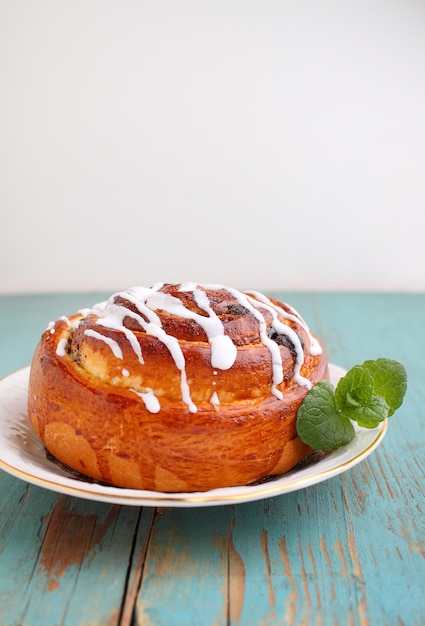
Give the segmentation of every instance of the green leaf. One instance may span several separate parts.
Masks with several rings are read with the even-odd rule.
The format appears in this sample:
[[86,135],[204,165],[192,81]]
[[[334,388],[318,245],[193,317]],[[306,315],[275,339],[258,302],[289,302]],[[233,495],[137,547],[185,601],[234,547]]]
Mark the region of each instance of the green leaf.
[[373,394],[373,377],[367,368],[357,365],[350,369],[346,374],[338,383],[335,390],[335,404],[339,410],[343,410],[348,405],[353,406],[357,404],[361,404],[369,401]]
[[392,415],[402,404],[407,388],[407,374],[403,365],[397,361],[384,358],[379,358],[375,360],[368,360],[364,362],[363,367],[373,376],[373,394],[383,397],[389,406],[389,411],[388,416]]
[[349,419],[343,416],[337,410],[334,399],[334,389],[329,381],[321,381],[310,390],[298,411],[296,426],[298,436],[314,450],[327,450],[336,449],[350,442],[355,437],[355,431]]
[[343,415],[351,420],[355,421],[361,426],[368,428],[373,428],[379,425],[379,423],[387,418],[389,413],[389,406],[383,397],[374,395],[374,377],[367,367],[357,365],[352,368],[339,382],[335,390],[335,403],[337,408]]
[[378,426],[380,422],[384,421],[388,417],[389,411],[389,407],[386,401],[382,397],[373,395],[367,401],[362,404],[356,402],[356,404],[351,404],[347,402],[341,410],[341,414],[347,418],[358,423],[359,426],[367,428],[374,428]]
[[312,448],[318,450],[331,450],[347,444],[356,435],[351,421],[356,421],[360,427],[373,428],[392,414],[402,404],[407,388],[407,377],[405,368],[400,362],[389,359],[381,358],[366,361],[361,365],[354,366],[339,382],[334,392],[332,385],[326,381],[319,382],[308,393],[298,411],[296,426],[299,437]]
[[391,415],[402,403],[407,386],[407,378],[405,368],[401,363],[388,359],[381,358],[376,360],[369,360],[360,365],[354,366],[339,382],[335,390],[335,402],[338,410],[351,419],[357,421],[359,425],[371,428],[375,427],[382,421]]

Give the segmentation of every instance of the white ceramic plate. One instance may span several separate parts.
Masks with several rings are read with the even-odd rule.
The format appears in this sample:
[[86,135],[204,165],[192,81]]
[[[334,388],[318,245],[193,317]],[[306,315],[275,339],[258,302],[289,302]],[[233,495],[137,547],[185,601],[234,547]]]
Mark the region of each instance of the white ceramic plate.
[[[29,366],[12,374],[0,381],[0,468],[12,475],[33,484],[56,492],[92,500],[125,505],[180,507],[211,506],[240,503],[271,497],[305,488],[345,472],[366,458],[381,442],[386,432],[387,422],[374,429],[358,429],[353,441],[314,464],[290,472],[277,478],[259,485],[216,489],[205,492],[173,494],[143,490],[136,490],[110,487],[77,479],[46,458],[44,447],[36,436],[28,419],[26,410]],[[334,385],[345,372],[342,368],[331,364],[329,372]]]

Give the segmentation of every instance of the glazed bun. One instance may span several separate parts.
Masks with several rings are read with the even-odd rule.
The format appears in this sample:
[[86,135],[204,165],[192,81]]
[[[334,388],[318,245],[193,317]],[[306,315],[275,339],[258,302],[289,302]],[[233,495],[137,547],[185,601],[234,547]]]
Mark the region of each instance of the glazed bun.
[[243,292],[223,286],[188,283],[173,285],[160,283],[150,288],[137,287],[112,295],[108,301],[50,324],[36,349],[31,367],[28,401],[29,417],[38,436],[49,453],[61,463],[91,479],[119,487],[166,492],[191,492],[247,484],[289,471],[312,451],[297,437],[295,425],[297,410],[310,387],[327,376],[327,359],[317,340],[297,312],[286,304],[256,292]]

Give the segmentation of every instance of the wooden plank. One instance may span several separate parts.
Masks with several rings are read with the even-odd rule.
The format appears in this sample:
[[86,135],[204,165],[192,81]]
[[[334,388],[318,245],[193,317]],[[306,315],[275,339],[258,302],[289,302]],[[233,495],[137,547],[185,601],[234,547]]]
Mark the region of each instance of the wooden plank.
[[234,565],[229,565],[229,560],[234,557],[231,545],[232,537],[231,529],[234,522],[234,506],[226,506],[214,508],[173,509],[159,509],[155,519],[143,574],[142,584],[136,606],[134,626],[170,626],[184,624],[227,624],[229,611],[239,611],[239,607],[229,607],[228,599],[229,591],[229,568],[232,567],[232,597],[237,604],[238,591],[235,585]]
[[140,513],[139,520],[134,537],[134,543],[126,588],[123,594],[123,600],[119,622],[119,626],[134,626],[134,613],[145,565],[148,546],[151,538],[151,533],[153,522],[155,518],[156,509],[152,508],[143,508]]
[[9,515],[2,527],[3,540],[0,561],[0,624],[36,624],[56,626],[82,624],[118,624],[121,619],[121,605],[127,591],[128,575],[134,555],[133,541],[135,529],[138,525],[140,509],[131,507],[122,507],[62,496],[40,489],[26,486],[15,479],[10,479],[17,484],[22,484],[26,490],[16,488],[11,494],[16,494],[13,501],[9,500],[8,507],[13,513],[13,518]]
[[[419,547],[424,535],[416,534],[415,541],[407,540],[406,533],[394,533],[394,526],[398,516],[390,513],[382,520],[376,502],[368,503],[368,482],[373,482],[376,470],[366,461],[362,466],[324,484],[308,488],[304,491],[267,501],[263,507],[248,505],[238,507],[233,535],[234,546],[244,565],[246,579],[245,584],[243,610],[238,625],[255,623],[308,625],[313,624],[421,624],[424,614],[424,577],[412,577],[412,570],[424,573],[423,556]],[[385,510],[387,495],[383,489],[382,504]]]

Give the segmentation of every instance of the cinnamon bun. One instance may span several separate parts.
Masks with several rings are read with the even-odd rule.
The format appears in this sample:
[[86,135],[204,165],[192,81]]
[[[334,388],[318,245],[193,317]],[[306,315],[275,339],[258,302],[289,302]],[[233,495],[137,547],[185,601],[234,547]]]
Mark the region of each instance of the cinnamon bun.
[[33,358],[29,381],[28,412],[35,431],[49,453],[61,463],[92,479],[120,487],[168,492],[191,492],[246,484],[289,471],[312,451],[297,437],[295,425],[297,410],[311,386],[327,376],[327,358],[317,339],[297,312],[286,304],[254,291],[243,292],[225,286],[184,283],[176,285],[159,283],[150,288],[137,287],[112,295],[107,301],[51,323],[42,336]]

